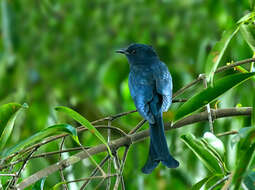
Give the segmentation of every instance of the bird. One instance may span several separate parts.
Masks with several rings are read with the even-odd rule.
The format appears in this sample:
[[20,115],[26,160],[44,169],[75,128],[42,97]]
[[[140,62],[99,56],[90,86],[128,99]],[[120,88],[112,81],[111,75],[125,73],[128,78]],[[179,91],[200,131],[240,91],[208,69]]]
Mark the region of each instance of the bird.
[[145,164],[142,169],[142,173],[149,174],[157,167],[160,162],[168,168],[176,168],[179,166],[179,162],[172,157],[169,151],[164,131],[163,112],[167,112],[172,102],[172,78],[167,66],[159,58],[152,46],[144,44],[134,43],[125,48],[118,50],[115,52],[123,54],[127,57],[130,68],[128,79],[128,84],[130,93],[139,114],[149,123],[150,141],[149,155]]

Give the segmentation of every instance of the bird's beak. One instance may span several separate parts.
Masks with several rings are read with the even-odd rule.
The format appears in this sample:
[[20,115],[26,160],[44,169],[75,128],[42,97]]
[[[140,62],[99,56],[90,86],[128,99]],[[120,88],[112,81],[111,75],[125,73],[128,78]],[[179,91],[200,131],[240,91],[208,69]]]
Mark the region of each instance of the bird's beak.
[[121,50],[117,50],[114,52],[119,53],[127,55],[130,53],[125,49],[119,49]]

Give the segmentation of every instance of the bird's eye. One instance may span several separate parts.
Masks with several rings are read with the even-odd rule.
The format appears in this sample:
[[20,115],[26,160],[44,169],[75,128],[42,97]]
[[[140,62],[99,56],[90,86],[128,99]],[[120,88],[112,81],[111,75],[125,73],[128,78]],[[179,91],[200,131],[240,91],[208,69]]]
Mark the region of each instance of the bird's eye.
[[135,54],[136,52],[136,50],[132,50],[131,53],[131,54]]

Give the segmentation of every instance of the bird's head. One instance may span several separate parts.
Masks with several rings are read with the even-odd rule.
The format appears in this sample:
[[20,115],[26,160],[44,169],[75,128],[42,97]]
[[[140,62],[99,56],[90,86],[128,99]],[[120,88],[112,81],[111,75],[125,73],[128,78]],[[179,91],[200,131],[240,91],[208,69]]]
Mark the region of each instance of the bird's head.
[[157,56],[156,52],[155,51],[152,46],[147,45],[143,44],[139,44],[135,43],[130,45],[126,48],[115,51],[118,53],[121,53],[126,55],[128,59],[130,64],[138,64],[145,61],[149,59],[156,58]]

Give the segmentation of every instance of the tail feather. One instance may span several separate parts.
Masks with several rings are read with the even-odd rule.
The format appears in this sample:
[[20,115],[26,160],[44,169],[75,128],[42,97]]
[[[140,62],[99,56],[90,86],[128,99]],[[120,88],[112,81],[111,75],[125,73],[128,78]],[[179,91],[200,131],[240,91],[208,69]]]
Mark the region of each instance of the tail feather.
[[[150,124],[150,146],[149,155],[146,163],[144,167],[142,168],[142,172],[147,174],[152,172],[154,168],[156,168],[161,160],[162,164],[169,168],[176,168],[179,166],[179,162],[176,160],[171,156],[168,148],[166,139],[164,131],[164,126],[163,121],[162,112],[158,112],[156,113],[154,112],[155,122],[154,124]],[[154,110],[153,107],[151,107],[153,111]]]
[[149,155],[146,163],[142,169],[142,172],[146,174],[148,174],[152,172],[158,165],[160,161],[160,160],[157,159],[157,154],[155,149],[152,143],[152,141],[150,141],[150,144]]

